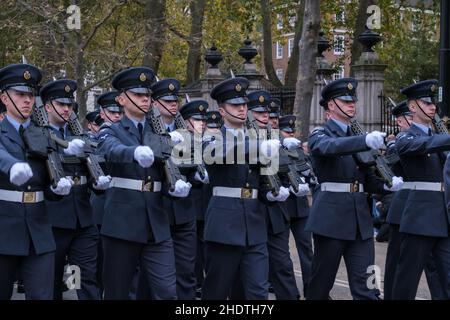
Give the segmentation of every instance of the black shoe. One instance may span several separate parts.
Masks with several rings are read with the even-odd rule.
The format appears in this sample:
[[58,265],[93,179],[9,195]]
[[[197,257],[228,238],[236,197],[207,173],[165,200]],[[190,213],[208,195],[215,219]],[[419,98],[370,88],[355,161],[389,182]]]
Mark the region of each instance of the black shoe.
[[22,282],[18,282],[17,285],[17,293],[22,294],[24,294],[25,293],[24,286]]
[[195,293],[197,299],[201,299],[202,295],[202,289],[203,288],[200,287],[196,288]]

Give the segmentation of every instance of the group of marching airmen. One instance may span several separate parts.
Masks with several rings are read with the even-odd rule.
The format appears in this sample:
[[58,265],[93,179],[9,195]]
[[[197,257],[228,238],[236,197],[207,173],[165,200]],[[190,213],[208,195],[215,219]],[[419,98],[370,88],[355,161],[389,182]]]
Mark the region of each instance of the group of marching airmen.
[[[88,130],[82,129],[74,96],[77,86],[74,80],[60,79],[41,85],[41,70],[25,62],[0,68],[0,103],[2,110],[0,141],[0,299],[11,299],[17,280],[28,299],[62,299],[67,275],[79,276],[75,289],[79,300],[121,299],[184,300],[259,300],[268,299],[270,290],[279,300],[329,299],[342,258],[345,262],[351,294],[354,299],[415,299],[421,275],[425,271],[432,299],[450,299],[450,256],[449,217],[445,185],[450,183],[450,165],[446,162],[450,136],[436,109],[437,80],[420,81],[402,90],[406,99],[391,110],[401,132],[385,146],[385,133],[377,131],[366,133],[356,119],[357,81],[352,78],[337,79],[323,87],[320,103],[326,116],[324,124],[313,129],[306,144],[296,138],[296,116],[281,115],[280,102],[264,90],[248,92],[249,82],[245,77],[232,77],[217,84],[209,94],[217,104],[216,111],[203,99],[188,99],[181,105],[179,81],[171,78],[159,80],[149,67],[131,67],[116,73],[111,82],[113,90],[98,97],[99,112],[86,115]],[[372,268],[375,264],[374,234],[369,194],[394,194],[387,218],[391,230],[386,259],[383,289],[374,285]],[[300,261],[303,290],[300,295],[290,248],[291,232]],[[185,162],[177,161],[174,150],[182,150]]]

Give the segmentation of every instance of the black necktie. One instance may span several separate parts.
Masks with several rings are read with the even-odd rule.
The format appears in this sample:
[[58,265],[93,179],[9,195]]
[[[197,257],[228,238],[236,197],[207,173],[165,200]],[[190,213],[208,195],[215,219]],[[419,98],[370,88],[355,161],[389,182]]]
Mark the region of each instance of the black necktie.
[[23,137],[23,135],[25,130],[23,126],[24,125],[20,125],[19,130],[19,134],[22,139]]
[[61,135],[62,139],[65,139],[65,131],[63,127],[59,128],[59,131]]
[[138,126],[139,136],[140,136],[139,139],[141,144],[142,144],[143,138],[143,127],[142,123],[138,123],[138,124],[137,128]]
[[348,136],[352,136],[353,134],[352,135],[352,131],[350,127],[351,126],[347,126],[347,130],[346,135]]
[[432,136],[433,134],[431,128],[428,128],[428,136]]
[[170,133],[171,132],[171,128],[169,125],[167,128],[167,132]]

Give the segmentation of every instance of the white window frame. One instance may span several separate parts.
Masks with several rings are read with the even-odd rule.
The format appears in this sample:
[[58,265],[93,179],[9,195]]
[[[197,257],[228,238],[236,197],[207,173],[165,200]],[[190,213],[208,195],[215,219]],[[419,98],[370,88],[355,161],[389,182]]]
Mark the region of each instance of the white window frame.
[[281,14],[277,14],[277,29],[279,30],[283,29],[283,22]]
[[345,76],[345,72],[344,67],[342,64],[339,68],[338,72],[337,72],[332,75],[333,80],[338,80],[336,79],[344,78]]
[[[343,35],[334,35],[333,38],[333,51],[335,55],[343,55],[345,52],[345,36]],[[342,44],[342,45],[340,49],[339,46],[337,46],[339,40]]]
[[284,51],[283,44],[277,41],[276,44],[276,59],[283,59],[284,52],[282,51]]
[[284,81],[284,70],[280,68],[278,69],[276,69],[276,74],[280,81]]
[[294,43],[294,38],[289,38],[288,41],[288,57],[290,58],[295,44]]

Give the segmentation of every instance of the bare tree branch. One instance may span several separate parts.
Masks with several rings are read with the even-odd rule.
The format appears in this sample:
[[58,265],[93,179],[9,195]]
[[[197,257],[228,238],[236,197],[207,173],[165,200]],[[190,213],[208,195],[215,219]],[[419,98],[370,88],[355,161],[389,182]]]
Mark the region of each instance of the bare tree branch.
[[122,6],[126,3],[126,0],[120,0],[120,1],[110,8],[110,10],[94,27],[94,28],[91,33],[87,38],[83,45],[81,47],[83,51],[88,45],[97,32],[98,29],[112,16],[116,9],[117,9]]

